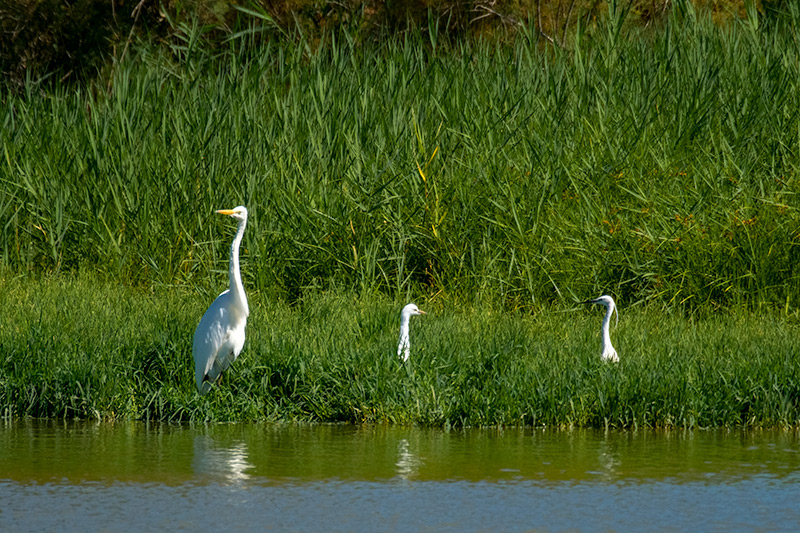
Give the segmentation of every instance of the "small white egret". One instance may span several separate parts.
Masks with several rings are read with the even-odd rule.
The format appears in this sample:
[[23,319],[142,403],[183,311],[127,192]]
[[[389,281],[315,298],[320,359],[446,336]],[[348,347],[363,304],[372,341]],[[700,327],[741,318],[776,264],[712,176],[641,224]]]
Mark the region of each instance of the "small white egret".
[[[606,307],[606,313],[603,320],[602,327],[602,359],[607,361],[618,362],[619,360],[618,355],[611,342],[610,335],[610,320],[612,313],[616,311],[616,306],[612,297],[608,295],[604,295],[597,298],[584,301],[579,303],[586,304],[599,304]],[[619,316],[617,310],[616,320],[617,325]]]
[[397,352],[397,356],[401,358],[403,362],[407,361],[410,355],[409,324],[411,315],[425,315],[426,313],[418,308],[416,304],[412,303],[408,303],[402,310],[401,317],[401,324],[399,340]]
[[233,209],[216,211],[216,213],[230,216],[238,220],[238,229],[231,246],[229,271],[230,287],[219,295],[204,314],[194,334],[193,349],[197,389],[201,395],[205,395],[220,376],[238,356],[242,349],[245,341],[245,329],[249,308],[239,269],[239,249],[246,225],[248,213],[246,207],[238,206]]

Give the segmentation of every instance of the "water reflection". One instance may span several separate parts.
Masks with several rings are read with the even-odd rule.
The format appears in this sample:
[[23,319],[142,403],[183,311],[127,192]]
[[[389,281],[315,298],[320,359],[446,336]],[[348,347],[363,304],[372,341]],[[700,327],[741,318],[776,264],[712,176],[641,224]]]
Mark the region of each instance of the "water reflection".
[[449,531],[477,530],[584,529],[726,530],[731,529],[796,530],[800,520],[800,433],[796,431],[552,431],[526,428],[450,431],[382,426],[237,424],[208,426],[113,424],[24,420],[0,422],[0,492],[3,496],[0,531],[205,529],[248,530],[266,527],[296,531],[442,530]]
[[241,483],[250,479],[251,475],[246,472],[254,467],[248,462],[247,447],[243,441],[230,446],[222,446],[217,444],[211,436],[203,435],[194,436],[194,454],[192,464],[193,469],[196,475],[206,480],[221,481],[229,483]]
[[634,482],[669,481],[675,483],[716,480],[725,482],[763,475],[796,479],[800,470],[800,433],[796,431],[559,431],[532,429],[459,430],[455,431],[384,426],[240,424],[205,426],[89,423],[24,420],[0,422],[0,478],[25,482],[150,481],[177,484],[188,482],[241,484],[292,483],[325,480],[385,482],[396,478],[414,482],[435,481],[501,482],[528,480],[541,483],[578,482]]
[[618,469],[621,464],[621,457],[617,448],[616,440],[608,438],[608,431],[605,431],[605,438],[600,441],[598,456],[598,462],[599,470],[595,472],[590,470],[587,474],[597,474],[600,479],[611,482],[619,478],[619,474]]
[[402,437],[397,444],[397,460],[395,464],[397,476],[406,480],[411,480],[416,477],[421,461],[415,454],[410,451],[409,441]]

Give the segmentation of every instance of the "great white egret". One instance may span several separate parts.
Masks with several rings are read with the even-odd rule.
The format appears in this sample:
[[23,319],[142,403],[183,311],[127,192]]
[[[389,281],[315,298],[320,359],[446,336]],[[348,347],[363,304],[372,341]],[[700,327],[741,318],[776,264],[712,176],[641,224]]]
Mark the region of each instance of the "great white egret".
[[246,207],[238,206],[233,209],[216,211],[216,213],[231,216],[238,221],[238,230],[231,245],[229,271],[230,287],[218,296],[204,314],[194,334],[193,351],[197,389],[201,395],[205,395],[220,376],[238,356],[242,349],[245,341],[245,329],[249,308],[240,273],[239,262],[239,248],[246,226],[248,213]]
[[402,310],[401,317],[401,324],[399,340],[397,351],[397,355],[405,362],[408,360],[410,353],[409,326],[410,318],[413,315],[425,315],[426,313],[418,308],[416,304],[412,303],[408,303]]
[[[602,359],[607,361],[618,362],[619,360],[618,355],[611,342],[610,335],[610,320],[612,313],[616,311],[616,306],[612,297],[608,295],[604,295],[597,298],[584,301],[579,303],[586,304],[599,304],[606,307],[606,312],[602,324]],[[618,310],[616,316],[616,322],[618,325]]]

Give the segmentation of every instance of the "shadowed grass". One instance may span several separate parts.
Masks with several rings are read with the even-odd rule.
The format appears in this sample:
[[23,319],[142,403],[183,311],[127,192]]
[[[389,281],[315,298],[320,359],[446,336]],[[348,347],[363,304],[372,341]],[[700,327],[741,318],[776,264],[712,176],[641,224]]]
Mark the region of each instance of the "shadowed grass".
[[412,355],[408,365],[401,365],[395,356],[400,304],[378,297],[367,301],[340,293],[317,293],[296,307],[252,297],[245,349],[218,386],[204,398],[195,393],[191,356],[191,334],[209,301],[175,288],[153,293],[98,282],[91,277],[63,278],[23,283],[6,277],[0,287],[0,408],[5,416],[143,419],[173,421],[280,420],[340,422],[383,422],[439,426],[531,425],[597,427],[708,427],[797,426],[800,422],[800,370],[795,360],[800,344],[797,315],[729,313],[703,317],[686,317],[652,308],[625,308],[612,336],[622,358],[618,365],[600,361],[600,311],[568,306],[544,306],[535,315],[498,313],[483,307],[458,311],[428,302],[429,315],[411,320]]

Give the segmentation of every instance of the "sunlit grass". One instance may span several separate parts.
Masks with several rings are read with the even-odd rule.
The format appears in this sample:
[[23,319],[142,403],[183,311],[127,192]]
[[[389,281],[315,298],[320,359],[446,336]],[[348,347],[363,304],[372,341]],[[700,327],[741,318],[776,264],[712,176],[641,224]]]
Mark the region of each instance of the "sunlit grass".
[[795,31],[800,14],[790,5],[785,16],[763,21],[756,15],[718,27],[686,5],[658,30],[625,29],[620,16],[576,34],[567,50],[541,49],[522,32],[513,45],[478,41],[431,44],[413,33],[369,47],[337,34],[314,48],[303,42],[276,42],[251,55],[232,50],[213,55],[198,45],[169,54],[146,45],[117,68],[109,86],[41,92],[32,83],[26,95],[3,94],[0,116],[0,262],[14,272],[96,271],[128,285],[188,285],[210,293],[217,272],[224,271],[230,230],[212,216],[213,209],[246,204],[251,214],[243,251],[247,286],[263,295],[295,301],[311,290],[341,288],[365,295],[380,292],[393,298],[422,293],[469,305],[487,302],[513,310],[608,291],[628,302],[645,301],[688,307],[768,306],[793,309],[800,300],[800,215],[797,199],[800,188],[800,51]]
[[[800,299],[800,46],[796,37],[800,13],[791,2],[784,16],[761,21],[757,14],[719,27],[684,6],[659,30],[627,30],[619,16],[572,36],[568,49],[542,48],[522,32],[512,45],[472,41],[431,44],[414,32],[369,47],[338,33],[314,48],[305,42],[275,42],[255,53],[186,47],[168,52],[145,44],[116,68],[108,86],[44,90],[30,82],[25,94],[0,93],[0,408],[5,415],[173,420],[308,420],[468,426],[501,424],[629,427],[798,425],[799,400],[797,303]],[[242,250],[242,271],[252,310],[244,352],[211,395],[200,398],[193,388],[190,339],[201,314],[225,284],[231,230],[212,210],[241,204],[251,212]],[[615,295],[623,318],[612,333],[621,364],[607,366],[599,360],[599,310],[577,309],[572,302],[604,293]],[[400,307],[413,298],[431,314],[413,319],[411,364],[401,367],[394,356]]]
[[600,361],[599,310],[576,306],[548,306],[533,315],[500,313],[483,308],[455,309],[427,302],[428,315],[411,320],[412,355],[408,364],[400,365],[395,354],[401,304],[378,297],[367,301],[345,293],[318,293],[296,306],[252,297],[245,349],[218,386],[204,398],[195,393],[191,347],[192,332],[208,301],[179,289],[138,291],[84,277],[18,284],[7,278],[0,287],[0,408],[5,416],[108,418],[176,421],[279,420],[455,426],[518,425],[595,427],[710,427],[790,426],[800,424],[800,370],[795,359],[800,350],[799,317],[769,313],[762,316],[741,312],[691,318],[653,308],[622,308],[622,319],[612,335],[622,361],[612,365]]

